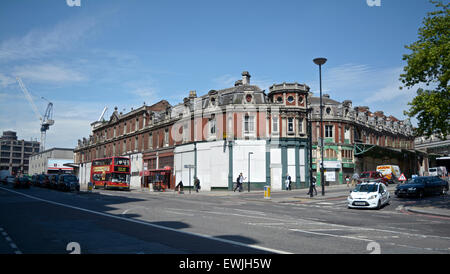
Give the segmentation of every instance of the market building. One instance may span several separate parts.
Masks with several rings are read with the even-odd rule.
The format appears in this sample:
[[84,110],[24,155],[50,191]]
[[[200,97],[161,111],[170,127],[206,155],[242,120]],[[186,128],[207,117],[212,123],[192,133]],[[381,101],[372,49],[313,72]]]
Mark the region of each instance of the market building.
[[163,100],[151,106],[143,106],[125,114],[117,112],[117,107],[108,121],[99,121],[92,123],[92,135],[79,141],[75,151],[75,163],[79,165],[80,182],[86,184],[89,180],[90,166],[93,159],[114,156],[129,156],[131,160],[131,187],[147,187],[156,175],[168,177],[167,187],[172,188],[181,180],[186,187],[195,175],[201,180],[202,190],[231,189],[239,173],[250,179],[252,189],[260,189],[269,184],[275,189],[283,189],[288,173],[295,187],[305,187],[309,179],[308,168],[308,140],[306,132],[307,124],[307,104],[309,88],[306,84],[286,83],[271,86],[268,94],[256,86],[250,84],[250,74],[245,71],[233,87],[221,90],[212,90],[198,98],[196,91],[191,91],[182,102],[172,107],[167,101]]
[[[325,184],[342,184],[347,175],[352,176],[355,172],[359,174],[364,171],[376,170],[377,165],[399,165],[402,172],[407,176],[418,174],[420,158],[425,155],[414,149],[414,142],[413,129],[409,120],[400,120],[392,116],[386,116],[383,111],[371,112],[367,106],[361,106],[353,107],[352,101],[348,100],[341,102],[332,99],[326,93],[323,97],[324,166]],[[320,133],[320,97],[311,97],[310,102],[312,110],[312,120],[313,168],[316,172],[319,183],[320,181],[320,145],[318,149]]]
[[[92,129],[92,133],[89,137],[78,141],[78,146],[74,149],[75,157],[75,164],[79,164],[79,173],[80,183],[87,184],[90,179],[90,172],[91,164],[94,159],[116,156],[126,156],[130,158],[131,168],[131,187],[139,187],[144,183],[143,180],[144,171],[151,169],[169,165],[172,169],[173,161],[159,155],[160,150],[169,150],[174,145],[167,134],[170,130],[171,125],[176,121],[170,118],[170,105],[167,101],[163,100],[153,105],[149,106],[144,105],[127,113],[118,112],[117,106],[108,120],[96,121],[91,124]],[[173,186],[173,181],[168,183]],[[152,157],[155,153],[157,157]]]
[[284,83],[271,86],[268,95],[257,86],[250,84],[250,74],[245,71],[242,75],[242,80],[236,81],[234,87],[221,90],[212,90],[205,95],[197,98],[196,93],[191,92],[189,97],[181,104],[174,106],[172,110],[174,114],[183,117],[175,124],[176,132],[180,132],[177,139],[183,143],[176,146],[174,151],[175,157],[175,171],[176,181],[183,181],[185,186],[189,180],[189,174],[199,178],[203,189],[208,190],[222,189],[231,190],[240,172],[246,178],[243,189],[262,189],[268,184],[275,190],[284,189],[287,176],[291,177],[294,188],[306,187],[308,180],[308,139],[306,133],[307,119],[307,99],[309,88],[306,84],[290,83]]

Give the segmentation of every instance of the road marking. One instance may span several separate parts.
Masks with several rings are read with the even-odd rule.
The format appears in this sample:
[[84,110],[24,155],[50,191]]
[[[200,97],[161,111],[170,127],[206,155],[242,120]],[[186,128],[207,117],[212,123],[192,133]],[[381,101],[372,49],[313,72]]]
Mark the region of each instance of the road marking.
[[69,208],[90,213],[102,216],[135,223],[140,224],[151,227],[174,232],[202,238],[229,244],[247,248],[251,248],[274,253],[283,254],[291,254],[290,252],[269,248],[257,245],[247,244],[235,241],[219,238],[213,236],[202,234],[185,231],[159,225],[153,224],[140,220],[123,217],[101,212],[99,212],[83,208],[61,203],[44,199],[30,195],[18,192],[0,187],[0,189],[26,197],[32,199],[51,204]]
[[174,214],[186,216],[191,216],[189,217],[195,216],[194,214],[184,213],[177,212],[173,211],[165,210],[165,212],[172,214]]
[[233,210],[240,211],[246,213],[258,215],[266,215],[266,213],[258,211],[247,210],[239,209],[235,209]]
[[325,236],[333,237],[344,238],[349,239],[362,241],[373,242],[373,240],[360,238],[348,236],[341,235],[337,235],[325,233],[314,232],[305,230],[297,229],[290,229],[288,230],[299,232],[310,234]]
[[10,247],[13,249],[15,254],[22,254],[22,253],[18,248],[17,246],[8,235],[4,229],[2,228],[0,228],[0,231],[3,231],[2,234],[5,238],[6,241],[9,242]]

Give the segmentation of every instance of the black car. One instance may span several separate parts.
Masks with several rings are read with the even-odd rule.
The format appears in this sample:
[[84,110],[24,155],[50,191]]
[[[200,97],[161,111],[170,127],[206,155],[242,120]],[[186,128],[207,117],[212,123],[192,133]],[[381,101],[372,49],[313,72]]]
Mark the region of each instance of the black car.
[[16,177],[14,181],[13,186],[15,188],[30,188],[31,184],[31,181],[29,177],[27,176],[19,176],[21,177]]
[[395,192],[396,197],[405,197],[412,196],[421,198],[427,195],[439,195],[448,193],[449,186],[448,182],[437,177],[433,176],[425,176],[423,177],[417,177],[410,179],[404,183],[397,185]]
[[39,174],[37,178],[38,182],[38,184],[41,188],[42,187],[48,188],[49,186],[49,182],[48,175],[43,174]]
[[31,184],[34,186],[40,186],[39,177],[39,176],[40,175],[36,174],[32,176],[31,179]]
[[49,186],[48,187],[52,189],[57,189],[58,187],[58,183],[59,175],[53,174],[51,175],[49,175],[48,178],[49,182]]
[[65,174],[63,175],[59,175],[58,182],[58,188],[59,190],[68,191],[79,191],[80,189],[80,185],[78,179],[75,175],[69,174]]

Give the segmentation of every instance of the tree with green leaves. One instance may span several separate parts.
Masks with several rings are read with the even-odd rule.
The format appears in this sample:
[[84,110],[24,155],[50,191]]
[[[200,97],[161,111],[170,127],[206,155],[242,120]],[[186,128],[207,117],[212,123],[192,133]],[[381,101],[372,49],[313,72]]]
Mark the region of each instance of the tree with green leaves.
[[418,88],[417,95],[409,104],[410,110],[403,112],[410,117],[417,117],[418,123],[418,127],[416,130],[416,136],[430,136],[434,134],[444,139],[450,134],[450,91],[448,83],[450,76],[450,3],[444,4],[440,1],[429,0],[435,5],[437,10],[427,14],[423,21],[423,26],[419,28],[418,35],[418,40],[411,45],[405,46],[412,53],[403,55],[403,60],[408,62],[404,69],[404,73],[400,75],[400,79],[406,88],[411,88],[419,84],[425,84],[427,88]]

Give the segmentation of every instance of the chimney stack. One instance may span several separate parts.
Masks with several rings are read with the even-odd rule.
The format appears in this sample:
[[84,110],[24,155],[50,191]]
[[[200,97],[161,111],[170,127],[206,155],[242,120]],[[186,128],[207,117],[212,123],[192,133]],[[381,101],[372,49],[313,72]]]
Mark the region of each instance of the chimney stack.
[[190,99],[197,98],[196,92],[197,91],[193,90],[189,92],[189,97]]
[[242,71],[242,84],[245,85],[250,85],[250,80],[251,76],[248,71],[244,71],[243,73]]

